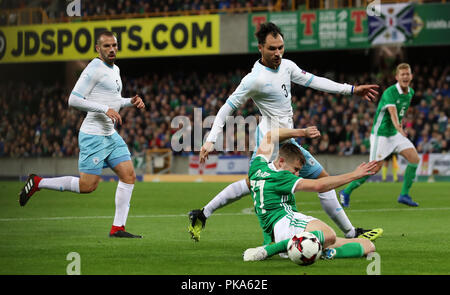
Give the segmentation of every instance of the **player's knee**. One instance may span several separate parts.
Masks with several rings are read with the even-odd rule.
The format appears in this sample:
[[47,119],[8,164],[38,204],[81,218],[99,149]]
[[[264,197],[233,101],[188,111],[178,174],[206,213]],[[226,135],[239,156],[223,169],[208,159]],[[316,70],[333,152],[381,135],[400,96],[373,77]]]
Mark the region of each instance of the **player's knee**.
[[331,228],[330,228],[323,230],[325,242],[324,241],[324,246],[325,248],[334,244],[335,244],[336,240],[336,235],[335,231]]
[[410,163],[415,164],[419,164],[420,160],[419,156],[417,154],[413,156],[412,156],[410,160]]
[[361,239],[361,244],[363,247],[364,251],[364,255],[366,255],[368,254],[376,251],[376,247],[375,247],[374,243],[369,240],[365,239]]
[[98,182],[82,183],[80,180],[80,193],[90,193],[94,191],[95,191],[98,186]]
[[134,184],[136,180],[136,175],[134,171],[135,170],[131,170],[120,178],[121,181],[130,184]]

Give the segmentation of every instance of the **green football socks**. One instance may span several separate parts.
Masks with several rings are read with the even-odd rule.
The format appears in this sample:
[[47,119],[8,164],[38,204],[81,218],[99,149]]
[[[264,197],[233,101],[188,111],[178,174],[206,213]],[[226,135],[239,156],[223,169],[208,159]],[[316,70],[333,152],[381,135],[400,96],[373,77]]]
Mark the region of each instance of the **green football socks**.
[[344,189],[344,193],[348,194],[350,195],[354,189],[355,189],[362,185],[370,176],[365,176],[361,178],[353,181]]
[[359,243],[355,242],[351,242],[343,245],[339,247],[335,248],[336,252],[336,254],[335,258],[358,258],[364,256],[364,250],[363,246]]
[[277,243],[273,243],[264,247],[265,250],[267,251],[268,257],[272,256],[276,254],[286,252],[287,250],[287,246],[290,239],[286,239]]
[[[351,242],[336,248],[336,258],[356,258],[364,256],[364,250],[363,246],[359,243],[355,242]],[[269,258],[270,257],[276,254],[286,252],[288,243],[290,239],[285,239],[285,240],[265,246],[264,248],[267,252]],[[312,233],[318,238],[323,246],[324,240],[324,235],[322,231],[312,231]]]
[[413,164],[409,163],[405,171],[403,183],[401,193],[401,195],[408,195],[413,182],[416,176],[416,172],[418,165],[419,164]]
[[[289,242],[290,239],[286,239],[277,243],[273,243],[264,247],[265,250],[267,251],[268,257],[272,256],[279,253],[286,252],[287,250],[287,246]],[[324,235],[322,231],[312,231],[311,233],[315,235],[319,240],[322,245],[323,245],[324,241]]]

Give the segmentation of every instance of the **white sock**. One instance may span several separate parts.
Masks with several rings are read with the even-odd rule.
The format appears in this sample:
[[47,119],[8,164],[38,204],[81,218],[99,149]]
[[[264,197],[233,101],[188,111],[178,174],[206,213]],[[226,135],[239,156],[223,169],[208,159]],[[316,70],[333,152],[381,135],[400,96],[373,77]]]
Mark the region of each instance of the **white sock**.
[[350,237],[353,238],[355,234],[355,230],[352,224],[348,218],[345,212],[341,206],[337,198],[335,190],[331,190],[327,192],[318,193],[318,194],[322,207],[327,214],[344,233],[346,237]]
[[119,180],[115,196],[115,215],[113,223],[114,226],[125,226],[128,215],[132,193],[135,184],[128,184],[123,182]]
[[250,191],[247,185],[246,179],[242,179],[233,183],[229,185],[224,189],[209,202],[204,208],[203,212],[206,218],[207,218],[216,210],[220,208],[241,198],[241,197],[250,193]]
[[43,178],[39,183],[39,188],[62,191],[69,191],[77,193],[80,193],[79,181],[79,177],[65,176],[63,177],[47,178]]

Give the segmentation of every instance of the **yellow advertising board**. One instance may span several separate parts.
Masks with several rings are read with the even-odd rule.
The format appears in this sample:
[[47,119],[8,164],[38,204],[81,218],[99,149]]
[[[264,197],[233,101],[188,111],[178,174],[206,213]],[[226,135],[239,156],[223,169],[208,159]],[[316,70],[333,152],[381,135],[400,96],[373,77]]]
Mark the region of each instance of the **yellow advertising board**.
[[45,61],[62,61],[86,59],[94,58],[97,54],[95,50],[95,39],[102,30],[110,30],[117,35],[119,49],[118,58],[134,58],[167,56],[218,54],[220,50],[220,17],[216,15],[206,15],[204,16],[192,16],[130,19],[69,23],[0,27],[0,63],[32,62]]

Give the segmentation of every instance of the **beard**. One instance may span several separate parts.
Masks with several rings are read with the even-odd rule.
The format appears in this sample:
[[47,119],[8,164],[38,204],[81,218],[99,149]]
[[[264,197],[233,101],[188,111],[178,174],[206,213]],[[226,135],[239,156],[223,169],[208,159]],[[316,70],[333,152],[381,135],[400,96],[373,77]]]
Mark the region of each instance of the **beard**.
[[116,55],[113,56],[115,57],[110,57],[109,54],[105,54],[103,55],[102,53],[102,56],[105,62],[110,63],[111,63],[111,64],[115,62],[116,58]]

